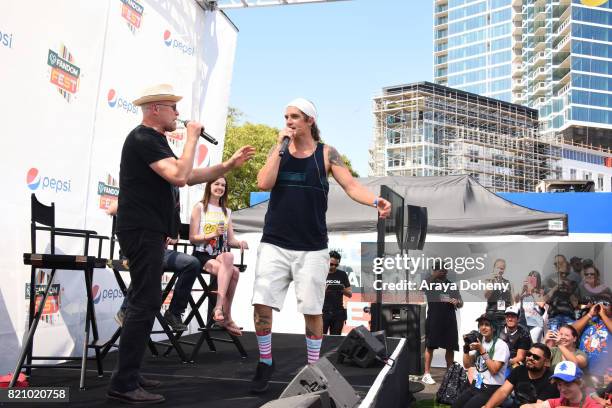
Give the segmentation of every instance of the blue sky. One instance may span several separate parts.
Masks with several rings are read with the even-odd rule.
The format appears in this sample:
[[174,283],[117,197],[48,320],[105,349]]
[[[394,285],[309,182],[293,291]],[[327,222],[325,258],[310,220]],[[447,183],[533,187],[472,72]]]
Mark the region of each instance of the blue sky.
[[284,105],[295,97],[304,97],[313,101],[319,112],[319,125],[324,140],[348,156],[361,176],[368,176],[368,149],[372,143],[373,131],[372,97],[381,93],[382,87],[432,79],[432,20],[433,0],[354,0],[337,2],[227,10],[227,14],[240,30],[238,40],[230,100],[230,105],[244,112],[244,121],[278,127],[283,127]]

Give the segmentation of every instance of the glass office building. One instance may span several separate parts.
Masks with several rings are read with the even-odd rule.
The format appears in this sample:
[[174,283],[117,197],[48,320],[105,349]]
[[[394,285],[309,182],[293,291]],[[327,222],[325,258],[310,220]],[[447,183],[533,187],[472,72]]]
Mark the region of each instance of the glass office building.
[[447,86],[509,102],[512,100],[512,63],[513,51],[512,23],[513,13],[512,0],[434,0],[434,82]]
[[[612,168],[612,35],[612,0],[434,0],[434,78],[436,83],[527,106],[538,111],[540,134],[546,139],[557,138],[568,152],[578,149],[582,152],[590,150],[604,161],[595,170],[605,175],[603,184],[607,187]],[[564,178],[574,174],[579,178],[588,178],[593,169],[587,168],[569,173],[565,170],[575,170],[577,162],[569,160],[569,152],[563,158]]]

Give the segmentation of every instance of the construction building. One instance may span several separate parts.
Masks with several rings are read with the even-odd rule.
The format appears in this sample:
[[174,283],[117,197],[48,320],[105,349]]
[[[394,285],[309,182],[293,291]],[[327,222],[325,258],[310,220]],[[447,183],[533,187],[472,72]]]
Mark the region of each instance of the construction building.
[[409,84],[384,88],[382,94],[373,98],[374,128],[374,144],[370,151],[370,174],[377,176],[392,175],[431,176],[455,174],[469,174],[485,187],[496,192],[516,192],[533,191],[540,180],[561,177],[561,148],[556,138],[545,139],[540,136],[537,111],[527,107],[427,82]]

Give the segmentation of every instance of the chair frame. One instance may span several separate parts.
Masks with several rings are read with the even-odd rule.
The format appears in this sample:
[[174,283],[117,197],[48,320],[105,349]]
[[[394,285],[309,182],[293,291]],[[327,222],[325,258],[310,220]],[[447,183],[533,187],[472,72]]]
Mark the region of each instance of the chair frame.
[[[102,244],[107,237],[98,235],[97,231],[55,227],[55,202],[49,206],[42,204],[33,193],[31,199],[31,254],[24,254],[24,263],[31,265],[30,283],[29,287],[30,295],[28,321],[28,329],[15,370],[15,374],[9,383],[9,387],[13,387],[22,368],[26,368],[26,375],[31,376],[32,368],[77,368],[81,370],[80,377],[80,388],[85,389],[85,376],[87,359],[96,359],[98,376],[103,376],[102,359],[100,350],[104,346],[99,343],[99,339],[92,293],[92,285],[94,268],[100,268],[106,264],[106,260],[101,258]],[[80,270],[84,272],[87,301],[85,332],[82,355],[78,357],[68,356],[33,356],[33,349],[34,336],[56,274],[57,268],[64,270]],[[55,255],[55,240],[56,236],[84,239],[84,250],[82,255]],[[36,270],[41,268],[52,269],[38,309],[36,310]],[[38,231],[47,231],[50,235],[50,254],[38,254],[36,238]],[[81,360],[81,365],[32,364],[32,360],[66,360],[70,361]],[[88,256],[90,239],[98,239],[97,257]],[[88,357],[88,350],[93,348],[95,352],[95,357]],[[93,335],[93,342],[89,343],[90,328]],[[72,260],[67,263],[66,258]]]

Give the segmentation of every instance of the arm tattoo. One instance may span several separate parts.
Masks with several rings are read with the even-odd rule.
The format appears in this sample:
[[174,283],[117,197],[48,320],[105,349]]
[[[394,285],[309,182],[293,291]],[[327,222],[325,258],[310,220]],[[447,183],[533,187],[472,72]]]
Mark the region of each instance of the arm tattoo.
[[346,166],[342,158],[338,152],[334,147],[330,146],[329,145],[328,156],[328,157],[330,165],[336,165],[342,167],[346,167]]

